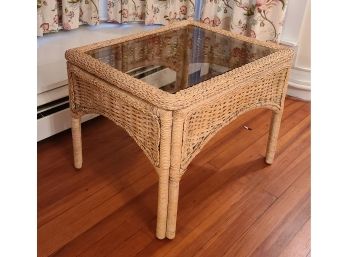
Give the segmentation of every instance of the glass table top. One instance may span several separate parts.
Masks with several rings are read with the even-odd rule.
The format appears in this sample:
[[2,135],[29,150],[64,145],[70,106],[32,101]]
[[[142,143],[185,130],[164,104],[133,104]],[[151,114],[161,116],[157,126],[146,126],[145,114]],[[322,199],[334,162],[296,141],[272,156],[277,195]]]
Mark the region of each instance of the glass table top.
[[183,89],[196,85],[201,82],[229,71],[268,55],[274,52],[275,50],[236,39],[207,30],[192,25],[144,37],[138,39],[93,50],[86,52],[91,56],[113,67],[118,70],[126,73],[149,84],[171,93],[175,93]]

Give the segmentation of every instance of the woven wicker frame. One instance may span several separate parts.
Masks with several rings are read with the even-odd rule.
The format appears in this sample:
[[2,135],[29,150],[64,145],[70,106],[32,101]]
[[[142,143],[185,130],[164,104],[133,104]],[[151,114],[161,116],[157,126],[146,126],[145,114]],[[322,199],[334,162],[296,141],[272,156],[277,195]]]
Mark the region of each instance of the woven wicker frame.
[[[67,50],[66,55],[68,66],[70,104],[72,115],[72,127],[75,167],[82,168],[82,150],[80,120],[82,115],[90,113],[100,114],[108,118],[126,130],[144,152],[156,169],[159,179],[157,225],[156,236],[160,239],[167,238],[171,239],[175,237],[179,187],[180,180],[192,159],[197,155],[205,144],[222,128],[244,113],[257,108],[267,108],[273,111],[272,121],[266,155],[266,162],[271,164],[274,158],[277,140],[287,87],[288,78],[293,56],[293,50],[273,43],[263,42],[226,31],[220,30],[195,21],[184,21],[172,24],[153,31],[98,43],[78,48]],[[86,54],[87,51],[183,27],[188,25],[194,25],[217,33],[276,50],[274,53],[191,87],[172,94],[159,89],[132,77]]]

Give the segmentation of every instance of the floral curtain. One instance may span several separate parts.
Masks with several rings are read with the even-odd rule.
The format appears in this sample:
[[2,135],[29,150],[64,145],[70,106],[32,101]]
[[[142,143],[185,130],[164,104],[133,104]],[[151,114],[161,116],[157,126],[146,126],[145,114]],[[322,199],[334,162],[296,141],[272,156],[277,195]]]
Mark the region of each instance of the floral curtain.
[[85,23],[92,25],[95,25],[99,23],[99,0],[37,0],[37,32],[38,36],[42,36],[44,33],[55,32],[60,28],[67,30],[78,28],[80,24],[80,22]]
[[[58,31],[61,28],[68,30],[77,28],[81,22],[93,25],[99,24],[99,1],[107,1],[108,5],[108,21],[120,23],[138,21],[143,21],[147,24],[166,24],[172,21],[177,20],[193,19],[195,8],[195,0],[37,0],[37,33],[39,37],[45,33]],[[238,33],[263,40],[278,42],[284,19],[287,4],[287,0],[200,0],[204,3],[201,18],[202,22],[225,29],[234,31]]]
[[145,24],[166,24],[172,21],[177,20],[193,19],[194,15],[194,0],[108,0],[108,21],[120,23],[138,21],[145,21]]
[[278,42],[282,28],[287,4],[287,0],[205,0],[201,20],[205,23],[241,34],[262,40]]

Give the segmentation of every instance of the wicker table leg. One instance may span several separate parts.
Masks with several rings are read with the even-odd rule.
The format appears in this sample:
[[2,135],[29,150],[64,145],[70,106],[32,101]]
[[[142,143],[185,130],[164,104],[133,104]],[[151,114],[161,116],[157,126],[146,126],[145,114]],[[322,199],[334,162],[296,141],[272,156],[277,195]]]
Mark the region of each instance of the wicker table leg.
[[169,239],[174,239],[175,237],[176,229],[177,211],[178,207],[179,187],[179,178],[170,178],[169,183],[169,194],[168,213],[167,226],[166,237]]
[[172,113],[167,111],[159,110],[159,112],[161,119],[161,128],[160,132],[161,136],[160,147],[160,167],[156,169],[157,173],[159,177],[158,198],[157,222],[156,233],[156,237],[159,239],[164,239],[166,236],[167,216],[168,208],[168,202],[169,180],[170,159],[171,145],[171,141]]
[[168,174],[165,174],[159,177],[158,198],[157,220],[156,233],[156,237],[159,239],[164,239],[166,236],[166,225],[167,221],[168,201],[168,177],[169,172],[165,172]]
[[184,116],[180,113],[174,113],[173,118],[172,136],[171,155],[169,178],[168,210],[166,238],[170,239],[174,239],[176,230],[177,210],[178,206],[179,188],[180,179],[184,173],[180,168],[181,166],[181,157],[183,138],[183,132]]
[[73,144],[74,164],[75,168],[80,169],[82,166],[82,160],[83,162],[82,155],[82,149],[81,130],[81,121],[80,117],[72,117],[72,134]]
[[282,115],[282,111],[280,112],[273,112],[272,117],[271,127],[270,128],[268,142],[266,155],[266,159],[265,160],[267,164],[272,164],[275,155],[277,143],[278,136],[280,128],[281,121]]

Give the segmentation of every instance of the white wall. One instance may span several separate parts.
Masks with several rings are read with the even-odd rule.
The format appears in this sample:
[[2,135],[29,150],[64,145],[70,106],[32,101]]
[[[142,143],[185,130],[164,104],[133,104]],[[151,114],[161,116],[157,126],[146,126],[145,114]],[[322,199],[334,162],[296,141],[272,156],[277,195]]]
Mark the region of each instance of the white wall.
[[286,11],[283,29],[281,33],[280,39],[281,43],[287,44],[290,45],[297,46],[299,42],[299,37],[301,29],[303,18],[305,14],[306,6],[309,1],[310,0],[288,0],[287,10]]
[[290,76],[288,94],[289,95],[305,100],[310,100],[310,91],[311,87],[310,76],[311,69],[310,58],[311,53],[310,48],[310,15],[311,9],[310,4],[310,0],[303,1],[299,0],[289,0],[289,3],[283,30],[281,37],[281,43],[283,43],[292,46],[296,49],[296,56]]
[[310,69],[311,67],[311,25],[310,2],[308,2],[308,4],[306,8],[305,16],[304,17],[300,35],[298,47],[297,56],[295,63],[295,66],[305,69]]

